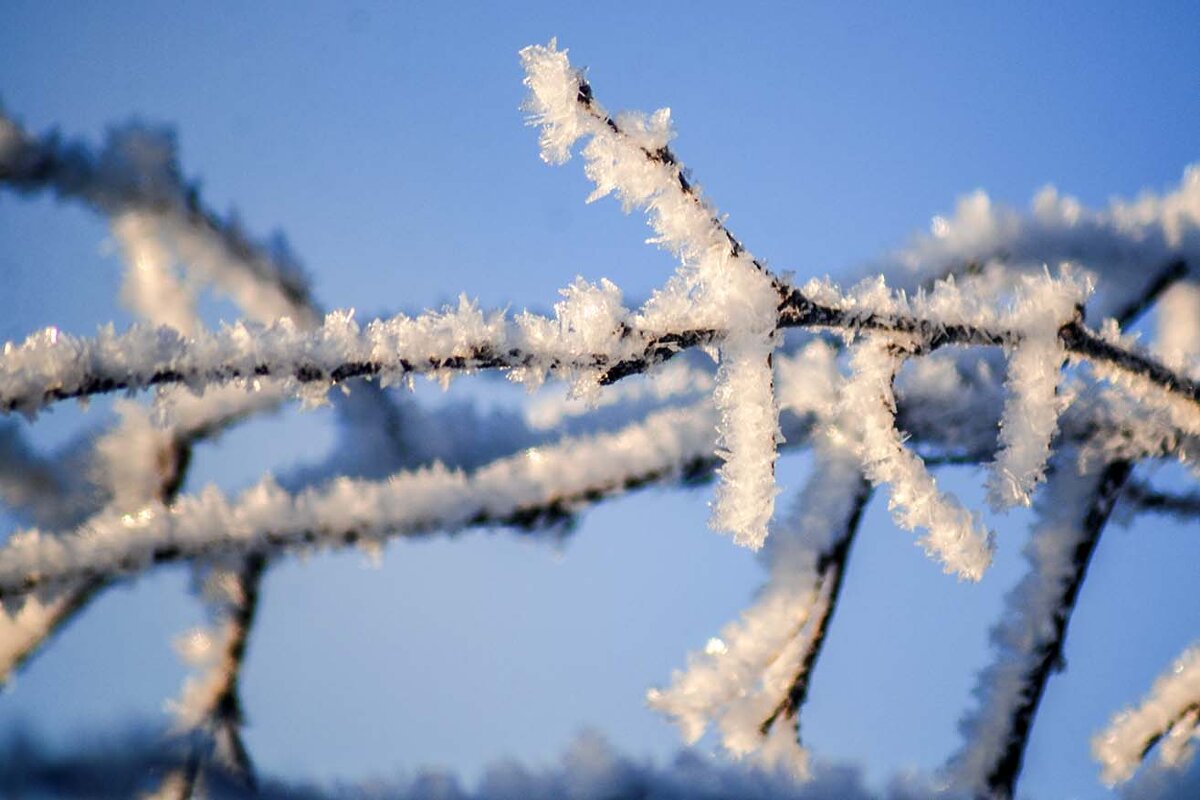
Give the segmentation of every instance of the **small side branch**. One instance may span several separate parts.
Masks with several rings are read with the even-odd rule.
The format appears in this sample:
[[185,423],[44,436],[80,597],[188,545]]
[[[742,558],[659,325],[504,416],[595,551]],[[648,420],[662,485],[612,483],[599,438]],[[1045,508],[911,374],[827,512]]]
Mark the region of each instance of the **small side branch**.
[[670,686],[648,692],[649,706],[669,716],[680,728],[685,742],[694,743],[711,724],[719,729],[723,747],[736,757],[750,757],[767,768],[779,767],[801,778],[809,773],[808,755],[798,740],[798,715],[837,602],[851,543],[872,488],[860,471],[856,456],[839,445],[824,442],[817,448],[813,472],[789,513],[775,524],[766,552],[770,575],[753,604],[709,642],[703,652],[689,655],[687,669],[673,673]]
[[1177,764],[1187,757],[1187,742],[1200,732],[1200,643],[1185,650],[1155,682],[1147,696],[1135,707],[1126,709],[1113,716],[1110,726],[1092,739],[1092,753],[1101,764],[1103,781],[1111,785],[1128,781],[1155,745],[1160,745],[1163,761],[1171,766]]
[[1149,512],[1173,516],[1185,521],[1193,521],[1200,516],[1200,492],[1194,491],[1186,493],[1170,493],[1157,490],[1142,482],[1134,481],[1127,486],[1121,499],[1140,512]]

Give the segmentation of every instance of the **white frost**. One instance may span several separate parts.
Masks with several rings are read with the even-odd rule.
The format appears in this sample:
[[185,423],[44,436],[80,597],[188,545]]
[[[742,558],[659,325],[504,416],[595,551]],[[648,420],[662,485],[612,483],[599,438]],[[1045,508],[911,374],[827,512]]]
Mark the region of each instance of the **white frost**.
[[1076,318],[1077,310],[1091,293],[1091,282],[1065,268],[1059,281],[1048,275],[1021,276],[1018,292],[1008,316],[1008,326],[1022,336],[1009,356],[1006,386],[1008,393],[1000,423],[999,449],[988,479],[989,501],[996,510],[1018,505],[1029,506],[1034,488],[1043,480],[1046,462],[1050,455],[1052,439],[1058,428],[1058,418],[1070,400],[1058,392],[1066,353],[1058,334],[1060,327]]
[[771,366],[778,295],[769,277],[740,246],[734,246],[717,213],[694,186],[685,191],[681,165],[661,155],[673,135],[667,108],[650,115],[627,113],[617,116],[612,126],[578,73],[553,41],[547,47],[531,46],[520,52],[531,94],[526,106],[534,114],[532,122],[542,127],[542,155],[550,163],[562,163],[578,139],[590,137],[583,151],[586,173],[596,186],[588,201],[615,194],[626,211],[642,207],[656,236],[651,240],[675,254],[681,262],[678,275],[646,305],[641,322],[646,328],[666,331],[711,326],[729,332],[720,346],[721,363],[715,396],[720,415],[718,452],[723,460],[710,525],[733,534],[735,542],[756,549],[764,542],[776,495],[774,471],[778,433],[778,409],[773,392]]
[[881,336],[869,337],[853,349],[852,363],[854,373],[845,390],[842,417],[858,421],[861,436],[855,444],[865,474],[875,485],[890,484],[889,506],[896,524],[907,530],[926,529],[919,541],[927,553],[941,561],[946,571],[968,580],[979,580],[991,562],[994,539],[977,515],[964,508],[955,498],[941,491],[920,457],[904,445],[904,438],[895,425],[896,408],[893,381],[903,361],[903,345]]
[[1188,648],[1175,660],[1170,669],[1155,681],[1149,693],[1138,706],[1121,711],[1113,717],[1108,727],[1092,739],[1092,753],[1102,768],[1102,779],[1110,785],[1127,781],[1139,766],[1147,750],[1161,738],[1159,749],[1164,764],[1177,765],[1190,756],[1189,739],[1200,738],[1200,650],[1198,644]]
[[374,481],[340,478],[326,485],[290,494],[268,478],[231,500],[213,487],[178,499],[169,508],[153,502],[134,513],[102,512],[71,536],[57,536],[33,529],[14,534],[0,551],[0,589],[11,594],[29,574],[53,584],[84,571],[107,576],[149,568],[156,554],[168,549],[183,556],[342,545],[352,533],[365,543],[389,536],[460,530],[483,518],[497,520],[556,501],[571,506],[594,494],[624,491],[629,479],[676,473],[712,452],[714,419],[710,406],[703,404],[694,408],[665,410],[614,434],[566,439],[557,444],[531,448],[470,473],[445,468],[439,464]]

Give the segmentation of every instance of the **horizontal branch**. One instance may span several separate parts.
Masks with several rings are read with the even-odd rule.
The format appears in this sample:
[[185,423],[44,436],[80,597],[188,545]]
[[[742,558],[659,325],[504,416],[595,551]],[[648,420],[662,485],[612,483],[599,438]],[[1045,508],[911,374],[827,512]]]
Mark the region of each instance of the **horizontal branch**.
[[1122,500],[1138,511],[1151,512],[1177,516],[1184,519],[1200,517],[1200,492],[1176,493],[1162,492],[1140,482],[1131,482],[1124,491]]
[[[212,383],[269,378],[293,382],[296,394],[306,386],[322,388],[365,376],[395,381],[410,375],[491,370],[525,371],[534,380],[596,370],[603,385],[646,371],[687,349],[719,342],[726,333],[711,328],[664,332],[622,324],[611,331],[604,350],[585,351],[568,339],[550,344],[532,331],[531,324],[556,322],[527,315],[513,322],[498,314],[487,316],[465,301],[456,309],[374,321],[361,330],[348,311],[330,314],[322,327],[307,333],[285,321],[263,328],[240,324],[187,339],[169,328],[135,327],[119,335],[106,328],[94,340],[75,337],[51,328],[34,335],[20,345],[7,344],[0,359],[0,410],[33,412],[56,401],[180,383],[197,389]],[[912,337],[926,353],[944,346],[1013,346],[1022,339],[1018,331],[853,306],[844,308],[813,301],[793,288],[779,306],[778,327],[829,330],[845,333],[883,332]],[[1175,372],[1146,354],[1114,344],[1075,320],[1061,326],[1058,337],[1069,354],[1152,384],[1166,394],[1200,409],[1200,383]]]

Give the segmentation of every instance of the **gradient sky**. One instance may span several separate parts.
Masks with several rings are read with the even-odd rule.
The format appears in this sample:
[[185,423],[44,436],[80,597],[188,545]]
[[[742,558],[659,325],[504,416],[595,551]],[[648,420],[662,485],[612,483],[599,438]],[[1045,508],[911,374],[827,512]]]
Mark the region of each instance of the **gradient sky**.
[[[1186,164],[1199,160],[1200,6],[1192,3],[631,4],[238,4],[9,2],[0,7],[0,100],[29,127],[98,139],[108,125],[134,118],[176,127],[186,174],[200,178],[210,206],[236,209],[252,232],[284,231],[312,274],[315,294],[327,308],[354,306],[362,317],[440,305],[464,291],[486,306],[548,308],[574,276],[612,279],[636,300],[674,270],[669,255],[644,245],[647,229],[610,200],[584,206],[589,189],[578,161],[553,169],[539,161],[535,132],[523,125],[519,48],[557,36],[609,109],[670,107],[679,133],[674,147],[753,253],[801,276],[843,273],[901,243],[973,188],[1022,207],[1047,182],[1092,204],[1176,184]],[[585,726],[602,731],[624,752],[666,758],[679,744],[673,728],[643,707],[643,696],[748,602],[762,575],[753,557],[705,528],[709,488],[639,494],[588,513],[574,537],[557,548],[490,533],[391,545],[377,569],[356,552],[285,559],[270,571],[244,683],[249,745],[260,769],[292,776],[362,778],[437,764],[471,775],[500,757],[545,763]],[[806,739],[820,756],[862,762],[875,782],[905,768],[936,768],[950,752],[1005,591],[1019,578],[1028,514],[992,520],[1001,532],[997,566],[978,587],[958,584],[925,559],[877,501],[871,506],[804,718]],[[1067,673],[1052,680],[1029,751],[1022,794],[1040,798],[1104,798],[1086,743],[1112,712],[1140,696],[1160,670],[1196,636],[1200,536],[1184,526],[1152,520],[1105,534],[1070,630]],[[168,642],[202,617],[183,570],[174,568],[110,590],[34,662],[0,701],[0,731],[24,720],[58,741],[134,718],[158,719],[185,676]],[[131,319],[116,303],[119,269],[101,220],[84,208],[0,194],[0,340],[52,324],[77,333]],[[318,461],[337,440],[330,413],[293,411],[236,430],[199,452],[186,488],[243,486],[263,472]],[[85,413],[65,406],[40,420],[34,435],[47,448],[109,418],[107,401]],[[958,469],[945,481],[978,506],[980,473]],[[779,470],[785,492],[801,484],[808,459],[789,456]],[[479,402],[516,400],[489,382]],[[230,318],[232,307],[214,302],[209,319]]]

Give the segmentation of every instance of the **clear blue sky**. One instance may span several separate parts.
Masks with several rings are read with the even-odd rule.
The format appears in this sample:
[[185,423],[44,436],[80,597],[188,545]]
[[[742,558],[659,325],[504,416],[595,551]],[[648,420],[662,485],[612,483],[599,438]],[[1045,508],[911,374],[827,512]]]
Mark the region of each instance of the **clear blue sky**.
[[[612,278],[633,298],[644,296],[674,269],[668,255],[645,246],[646,228],[609,201],[590,206],[580,164],[550,169],[537,158],[536,133],[523,125],[518,48],[558,36],[610,109],[670,106],[679,132],[676,149],[749,247],[779,270],[835,275],[895,246],[977,186],[1020,206],[1048,181],[1092,204],[1177,182],[1185,165],[1199,160],[1200,6],[1190,3],[630,4],[240,4],[7,2],[0,11],[0,99],[30,127],[92,137],[132,117],[177,127],[186,174],[200,178],[211,206],[236,209],[253,232],[284,231],[310,270],[321,302],[369,315],[434,306],[464,291],[490,306],[547,308],[574,275]],[[482,764],[509,756],[537,764],[558,753],[581,727],[598,728],[625,752],[665,757],[678,745],[673,728],[644,708],[641,699],[748,601],[761,575],[753,559],[704,527],[708,489],[638,495],[593,512],[560,550],[501,535],[391,545],[379,570],[354,553],[286,560],[271,570],[246,672],[247,740],[261,769],[301,777],[367,777],[438,763],[474,775]],[[955,731],[1005,590],[1017,580],[1028,518],[1018,513],[1000,521],[1000,563],[980,586],[958,585],[925,559],[873,504],[805,717],[806,738],[821,756],[863,761],[875,780],[907,767],[934,768],[958,745]],[[1030,798],[1103,797],[1086,743],[1112,710],[1132,701],[1196,634],[1198,531],[1156,522],[1106,534],[1071,627],[1067,673],[1053,680],[1031,746],[1023,788]],[[184,677],[168,639],[200,618],[181,569],[110,590],[0,697],[0,730],[23,719],[57,738],[138,716],[157,717]],[[51,324],[85,334],[107,320],[130,321],[116,303],[119,270],[101,222],[86,209],[0,194],[0,340]],[[238,430],[199,453],[187,488],[243,486],[263,471],[317,460],[336,439],[330,414],[295,412]],[[37,428],[48,446],[106,418],[106,403],[85,414],[63,407]],[[787,458],[780,471],[785,487],[799,486],[808,462]],[[980,475],[963,469],[950,484],[975,502]]]

